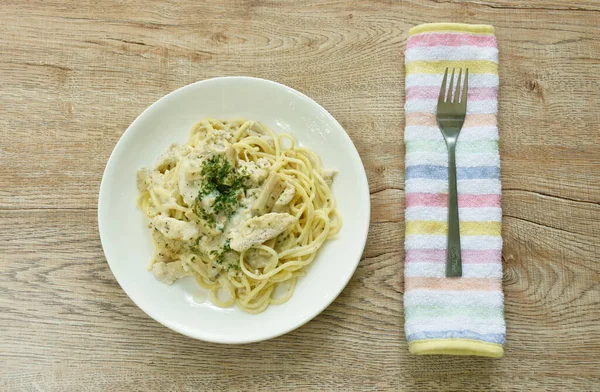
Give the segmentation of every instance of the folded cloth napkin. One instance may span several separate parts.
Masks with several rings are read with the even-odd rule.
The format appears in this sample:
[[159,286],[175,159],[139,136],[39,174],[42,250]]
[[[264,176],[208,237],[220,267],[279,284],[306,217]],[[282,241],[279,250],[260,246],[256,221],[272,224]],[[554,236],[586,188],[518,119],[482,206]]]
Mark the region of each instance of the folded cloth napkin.
[[[502,283],[501,191],[497,120],[498,66],[498,51],[493,26],[438,23],[417,26],[410,30],[406,53],[406,126],[405,130],[406,160],[405,189],[406,193],[405,280],[405,329],[410,352],[416,354],[442,354],[502,357],[505,338]],[[457,143],[456,159],[463,274],[462,278],[445,278],[447,234],[448,168],[447,148],[436,120],[437,99],[446,67],[469,68],[469,82],[467,115]]]

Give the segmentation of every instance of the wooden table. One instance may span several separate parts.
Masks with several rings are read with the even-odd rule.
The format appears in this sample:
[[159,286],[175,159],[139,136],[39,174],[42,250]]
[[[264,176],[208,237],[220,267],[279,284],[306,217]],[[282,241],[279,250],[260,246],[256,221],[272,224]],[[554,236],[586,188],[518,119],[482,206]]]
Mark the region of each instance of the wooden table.
[[[0,11],[0,391],[71,391],[324,390],[599,391],[600,383],[600,3],[596,0],[565,2],[557,0],[415,1],[290,1],[204,2],[192,1],[82,1],[3,0]],[[96,213],[99,184],[108,156],[122,133],[142,110],[166,93],[197,80],[224,75],[250,75],[279,81],[312,96],[339,120],[356,144],[367,170],[372,196],[372,223],[367,247],[357,272],[339,298],[317,318],[292,333],[270,341],[242,346],[225,346],[192,340],[162,327],[138,309],[119,287],[105,261],[99,240]],[[501,60],[500,117],[504,221],[504,280],[508,340],[504,359],[409,356],[403,330],[404,148],[403,144],[404,56],[408,28],[432,20],[490,23],[496,26]]]

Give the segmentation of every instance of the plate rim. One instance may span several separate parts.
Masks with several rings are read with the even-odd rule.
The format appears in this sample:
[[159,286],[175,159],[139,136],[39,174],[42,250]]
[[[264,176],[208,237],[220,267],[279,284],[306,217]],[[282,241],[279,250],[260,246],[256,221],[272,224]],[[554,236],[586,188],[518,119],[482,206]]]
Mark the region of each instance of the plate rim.
[[[371,206],[369,184],[364,165],[356,147],[345,129],[334,117],[330,112],[317,102],[305,94],[293,88],[278,82],[262,78],[247,76],[221,76],[196,81],[178,88],[159,98],[143,110],[131,123],[118,139],[108,159],[104,169],[98,193],[97,210],[98,227],[100,240],[105,259],[113,276],[121,288],[132,302],[149,317],[160,324],[178,333],[191,338],[212,343],[227,344],[245,344],[263,341],[275,338],[296,330],[318,316],[333,303],[347,286],[356,271],[364,253],[369,232],[371,216]],[[203,335],[199,329],[182,328],[178,323],[156,317],[153,311],[146,306],[142,306],[128,291],[118,278],[108,257],[102,233],[106,231],[105,215],[102,200],[106,190],[108,179],[108,174],[112,169],[115,161],[115,157],[120,151],[119,145],[123,145],[125,140],[131,136],[130,130],[138,123],[147,112],[185,90],[193,88],[203,84],[224,81],[243,81],[245,80],[269,84],[281,88],[303,100],[315,105],[322,110],[326,117],[342,130],[342,137],[346,139],[352,148],[351,153],[355,154],[361,169],[358,174],[359,180],[365,187],[366,193],[366,217],[365,224],[360,229],[361,242],[360,247],[361,251],[344,280],[345,282],[329,301],[325,301],[306,316],[295,323],[274,333],[270,333],[254,338],[241,338],[220,339],[210,335]]]

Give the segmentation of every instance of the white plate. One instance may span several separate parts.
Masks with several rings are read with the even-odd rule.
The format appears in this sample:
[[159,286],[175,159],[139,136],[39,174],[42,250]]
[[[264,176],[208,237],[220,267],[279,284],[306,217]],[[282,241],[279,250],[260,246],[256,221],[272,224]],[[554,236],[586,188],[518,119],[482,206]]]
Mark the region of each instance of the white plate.
[[[110,157],[102,179],[98,208],[99,231],[106,258],[114,275],[128,296],[147,314],[167,327],[190,337],[220,343],[245,343],[259,341],[282,335],[302,325],[323,311],[341,292],[355,271],[365,246],[370,218],[370,203],[367,179],[361,160],[351,140],[337,121],[323,108],[314,101],[296,90],[271,81],[245,77],[223,77],[198,82],[179,89],[163,97],[148,108],[133,122],[120,139]],[[221,309],[202,299],[202,291],[191,277],[185,278],[170,286],[160,282],[146,269],[152,253],[152,242],[146,219],[136,206],[136,173],[139,168],[152,166],[172,142],[186,143],[191,128],[197,121],[206,117],[225,119],[244,118],[257,120],[267,124],[276,132],[289,132],[302,144],[312,149],[322,158],[324,167],[340,170],[334,181],[333,192],[343,219],[343,225],[338,239],[330,241],[323,247],[303,278],[299,279],[295,293],[286,304],[270,306],[264,313],[256,315],[247,314],[235,307]]]

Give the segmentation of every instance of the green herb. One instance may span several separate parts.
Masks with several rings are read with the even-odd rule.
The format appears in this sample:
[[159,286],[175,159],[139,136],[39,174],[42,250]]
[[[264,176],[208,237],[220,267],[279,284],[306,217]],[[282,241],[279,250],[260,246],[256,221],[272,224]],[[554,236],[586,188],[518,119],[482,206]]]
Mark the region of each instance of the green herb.
[[230,251],[231,251],[230,245],[230,241],[228,238],[221,249],[222,250],[212,250],[209,254],[215,256],[215,262],[220,265],[222,265],[226,253]]
[[217,264],[221,264],[222,263],[223,255],[217,250],[213,250],[209,252],[211,256],[215,256],[215,260]]
[[213,216],[207,212],[201,207],[200,203],[196,203],[193,208],[195,213],[207,222],[210,226],[214,226],[215,224],[215,220]]
[[[236,210],[239,205],[238,195],[245,190],[244,183],[248,178],[243,171],[236,170],[224,156],[220,155],[214,155],[209,159],[204,161],[202,165],[201,174],[203,177],[203,182],[193,207],[196,214],[208,222],[209,224],[214,225],[215,221],[212,215],[221,213],[229,217]],[[215,201],[212,207],[212,214],[207,212],[202,206],[201,199],[210,194],[215,194]]]

